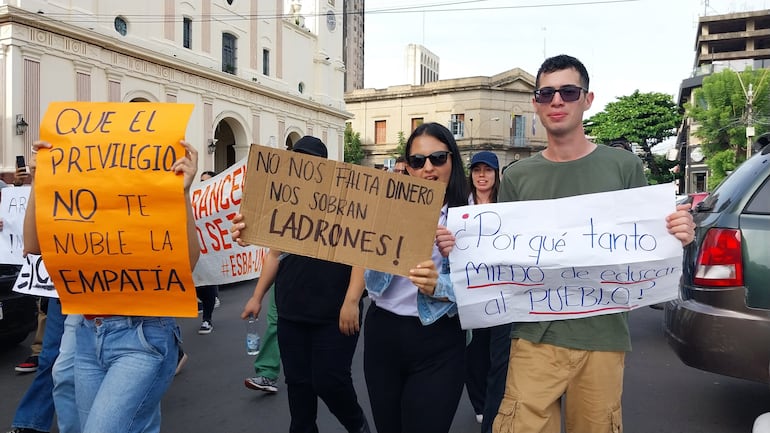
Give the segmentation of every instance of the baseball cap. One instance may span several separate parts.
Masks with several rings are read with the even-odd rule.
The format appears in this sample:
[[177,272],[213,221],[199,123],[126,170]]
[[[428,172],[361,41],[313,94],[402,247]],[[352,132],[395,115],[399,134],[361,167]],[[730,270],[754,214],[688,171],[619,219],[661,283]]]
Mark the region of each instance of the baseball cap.
[[318,138],[311,136],[302,136],[293,146],[292,151],[326,158],[328,157],[326,145]]
[[475,164],[483,163],[487,165],[496,170],[499,168],[499,164],[497,156],[493,152],[487,151],[481,151],[473,155],[470,166],[472,168]]

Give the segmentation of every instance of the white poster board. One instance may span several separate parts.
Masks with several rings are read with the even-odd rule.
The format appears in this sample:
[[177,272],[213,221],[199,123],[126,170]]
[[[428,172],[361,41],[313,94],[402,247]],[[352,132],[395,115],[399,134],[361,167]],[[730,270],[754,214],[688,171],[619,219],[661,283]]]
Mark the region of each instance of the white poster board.
[[0,233],[0,263],[21,265],[24,261],[22,256],[23,252],[23,222],[30,190],[30,186],[21,186],[19,187],[7,187],[0,190],[0,218],[2,218],[3,224]]
[[670,185],[665,184],[612,192],[584,195],[552,200],[528,201],[449,208],[447,227],[456,235],[456,244],[450,255],[451,275],[463,329],[482,328],[512,322],[559,320],[622,312],[676,298],[682,268],[682,244],[666,230],[665,217],[675,211],[675,197]]

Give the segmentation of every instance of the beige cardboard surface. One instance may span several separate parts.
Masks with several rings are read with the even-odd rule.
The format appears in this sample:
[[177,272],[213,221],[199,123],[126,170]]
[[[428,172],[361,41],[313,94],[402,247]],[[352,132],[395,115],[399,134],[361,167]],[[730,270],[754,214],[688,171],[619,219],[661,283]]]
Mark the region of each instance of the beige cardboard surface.
[[408,275],[408,271],[418,263],[430,259],[438,219],[444,198],[445,184],[293,152],[252,144],[250,149],[241,209],[246,227],[241,236],[244,241],[278,250],[401,275]]

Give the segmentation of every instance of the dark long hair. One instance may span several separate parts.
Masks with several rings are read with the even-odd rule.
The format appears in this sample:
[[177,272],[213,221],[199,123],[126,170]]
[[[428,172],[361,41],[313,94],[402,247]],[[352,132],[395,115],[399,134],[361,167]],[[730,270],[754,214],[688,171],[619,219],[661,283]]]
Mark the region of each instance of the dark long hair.
[[466,177],[463,168],[463,164],[459,148],[451,132],[444,126],[434,122],[429,123],[424,123],[417,127],[408,138],[405,148],[404,155],[407,160],[410,154],[411,146],[415,138],[423,135],[427,135],[435,138],[446,145],[451,154],[452,167],[449,182],[446,188],[444,203],[448,204],[449,207],[463,206],[468,204],[468,191],[466,181]]

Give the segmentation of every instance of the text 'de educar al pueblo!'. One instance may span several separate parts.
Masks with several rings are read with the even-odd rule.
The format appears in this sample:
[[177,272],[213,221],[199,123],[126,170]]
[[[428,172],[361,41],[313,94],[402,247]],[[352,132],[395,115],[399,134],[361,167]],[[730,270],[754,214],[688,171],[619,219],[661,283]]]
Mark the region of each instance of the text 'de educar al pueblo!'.
[[248,242],[288,252],[400,275],[408,275],[408,271],[420,262],[430,259],[434,243],[437,223],[444,198],[445,184],[317,157],[258,145],[251,145],[241,208],[246,224],[241,238]]
[[193,106],[188,104],[55,102],[49,105],[41,125],[40,138],[53,146],[39,151],[35,178],[36,222],[42,254],[65,313],[143,315],[193,317],[197,312],[194,286],[189,261],[187,226],[187,200],[184,195],[183,175],[172,172],[172,164],[186,154],[181,144]]
[[552,200],[541,200],[458,207],[449,210],[448,227],[456,236],[456,245],[450,255],[450,269],[463,329],[487,327],[510,322],[560,320],[621,312],[675,298],[682,269],[682,243],[667,231],[665,217],[675,211],[674,187],[667,184],[619,191],[584,195]]

